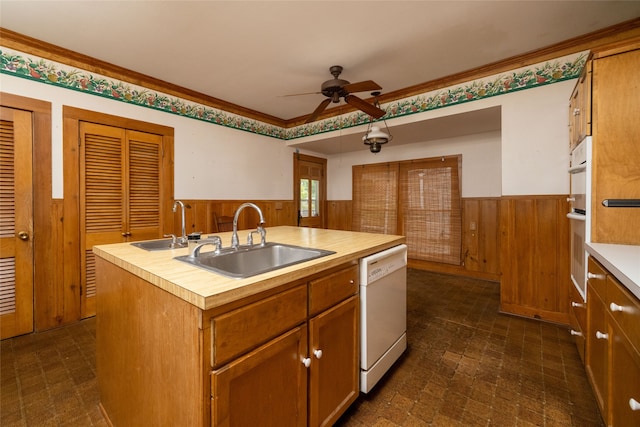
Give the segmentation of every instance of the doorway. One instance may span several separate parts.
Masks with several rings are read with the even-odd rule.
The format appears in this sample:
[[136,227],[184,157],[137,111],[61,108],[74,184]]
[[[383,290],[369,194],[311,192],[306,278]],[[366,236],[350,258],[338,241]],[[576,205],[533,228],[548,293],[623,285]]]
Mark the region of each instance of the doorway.
[[43,284],[49,284],[49,269],[40,268],[34,260],[49,259],[47,227],[47,220],[52,219],[51,181],[51,103],[6,93],[0,93],[1,106],[0,135],[1,156],[0,182],[0,326],[2,339],[38,330],[38,293]]
[[326,223],[326,169],[327,159],[294,153],[294,200],[298,212],[297,219],[297,225],[303,227],[324,228]]

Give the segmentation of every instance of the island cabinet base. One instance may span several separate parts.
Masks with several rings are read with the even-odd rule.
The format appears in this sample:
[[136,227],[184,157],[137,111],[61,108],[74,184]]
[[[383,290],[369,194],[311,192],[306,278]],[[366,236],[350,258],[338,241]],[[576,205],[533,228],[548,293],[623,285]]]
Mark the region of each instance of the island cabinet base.
[[96,256],[97,286],[97,314],[96,360],[98,384],[102,409],[110,424],[114,426],[202,426],[209,411],[204,387],[205,375],[202,349],[204,345],[201,310],[113,264]]
[[272,425],[309,426],[332,425],[359,395],[359,273],[356,261],[321,271],[270,290],[207,310],[203,310],[97,255],[97,374],[102,410],[111,426],[215,426]]

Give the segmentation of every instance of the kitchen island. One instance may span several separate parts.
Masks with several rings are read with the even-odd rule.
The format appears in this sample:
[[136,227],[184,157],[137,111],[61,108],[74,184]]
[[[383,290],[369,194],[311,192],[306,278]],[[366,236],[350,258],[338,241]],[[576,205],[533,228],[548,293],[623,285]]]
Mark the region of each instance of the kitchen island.
[[[97,292],[97,371],[102,410],[113,426],[142,425],[293,425],[298,426],[332,424],[358,396],[359,336],[358,259],[405,242],[405,237],[296,227],[267,227],[267,241],[328,250],[335,254],[243,279],[232,279],[174,260],[175,256],[187,255],[188,248],[150,252],[125,243],[95,247]],[[232,233],[219,233],[225,247],[229,245]],[[202,251],[212,250],[213,246],[204,246]]]

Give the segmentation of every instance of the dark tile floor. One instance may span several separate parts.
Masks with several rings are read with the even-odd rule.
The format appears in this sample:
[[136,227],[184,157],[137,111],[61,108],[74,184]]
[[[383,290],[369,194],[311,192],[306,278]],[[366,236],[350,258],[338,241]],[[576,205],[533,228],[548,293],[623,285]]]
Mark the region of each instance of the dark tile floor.
[[[566,328],[498,313],[499,284],[414,270],[408,270],[408,333],[409,349],[372,392],[359,398],[336,425],[343,426],[506,426],[603,426],[598,410],[575,346]],[[95,361],[95,318],[75,325],[2,341],[0,351],[1,365],[0,426],[106,426],[98,407]]]

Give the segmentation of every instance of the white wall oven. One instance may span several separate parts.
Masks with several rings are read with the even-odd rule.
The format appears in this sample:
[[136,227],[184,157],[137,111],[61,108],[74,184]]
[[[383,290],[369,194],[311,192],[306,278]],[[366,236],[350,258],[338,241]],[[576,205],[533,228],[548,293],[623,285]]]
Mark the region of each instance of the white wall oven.
[[571,208],[567,216],[570,221],[570,227],[571,241],[570,245],[571,255],[571,279],[584,300],[586,301],[586,284],[587,254],[585,248],[585,242],[590,242],[590,219],[591,215],[589,209],[590,204],[591,172],[591,137],[586,137],[580,144],[575,147],[570,156],[570,166],[568,171],[570,176],[570,196],[568,200]]

